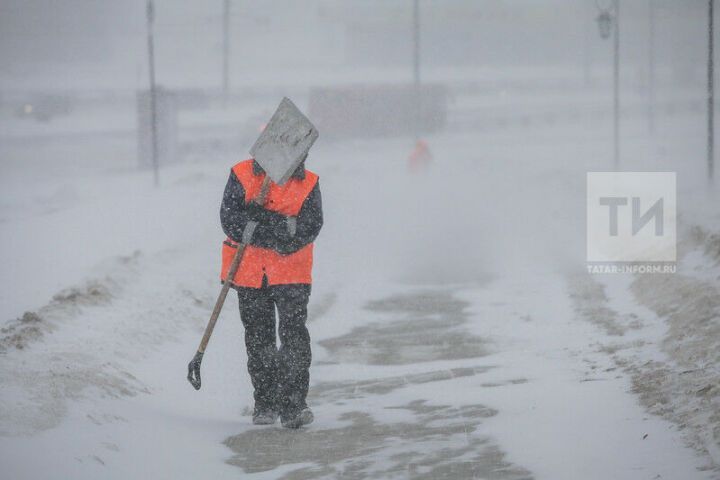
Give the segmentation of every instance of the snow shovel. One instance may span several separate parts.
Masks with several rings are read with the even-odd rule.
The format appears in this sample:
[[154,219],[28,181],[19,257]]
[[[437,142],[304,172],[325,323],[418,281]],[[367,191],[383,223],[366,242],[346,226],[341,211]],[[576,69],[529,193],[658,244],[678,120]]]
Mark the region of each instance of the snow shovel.
[[[288,98],[283,98],[278,108],[249,152],[266,173],[258,197],[252,200],[257,204],[264,205],[272,182],[281,185],[285,183],[306,157],[309,150],[318,137],[318,132],[315,127]],[[249,243],[257,223],[250,220],[246,225],[244,232],[226,277],[196,354],[188,366],[187,379],[197,391],[201,388],[200,370],[202,359],[230,287],[241,262],[246,247]]]

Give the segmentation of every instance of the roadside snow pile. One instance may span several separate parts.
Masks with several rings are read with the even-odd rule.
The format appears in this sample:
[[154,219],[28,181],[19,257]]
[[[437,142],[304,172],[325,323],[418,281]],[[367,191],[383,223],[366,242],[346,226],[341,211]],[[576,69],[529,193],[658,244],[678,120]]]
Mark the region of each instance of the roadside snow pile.
[[[84,350],[74,345],[76,341],[82,343],[80,331],[87,332],[96,328],[97,320],[98,309],[112,304],[113,299],[123,288],[124,279],[135,267],[140,253],[121,258],[111,263],[116,276],[90,280],[79,286],[67,288],[54,295],[51,301],[36,311],[29,311],[0,330],[0,353],[3,359],[0,369],[0,383],[4,386],[0,398],[4,407],[0,412],[0,435],[23,435],[52,428],[59,424],[65,413],[67,400],[83,398],[90,389],[99,392],[100,396],[115,398],[148,391],[139,381],[117,362],[107,360],[89,343]],[[54,341],[47,343],[43,341],[46,335]]]
[[677,423],[681,429],[687,428],[693,445],[706,451],[713,457],[716,467],[720,466],[720,245],[720,235],[708,233],[699,228],[694,228],[688,246],[695,247],[694,255],[687,255],[688,261],[695,260],[695,265],[687,265],[686,272],[673,275],[650,275],[638,277],[632,284],[632,292],[640,303],[646,306],[667,322],[668,330],[661,344],[662,349],[678,368],[661,367],[640,372],[636,382],[646,387],[637,389],[642,401],[652,413],[659,414]]
[[575,309],[581,317],[603,329],[608,336],[606,340],[600,341],[598,350],[606,353],[631,376],[633,391],[647,410],[674,423],[683,434],[686,442],[707,458],[706,470],[720,473],[720,235],[695,227],[686,231],[679,245],[678,270],[676,274],[647,274],[632,276],[613,275],[605,276],[575,275],[569,278],[570,292],[575,304]]
[[630,329],[640,329],[642,325],[634,314],[624,315],[608,307],[608,298],[603,285],[595,281],[584,272],[581,274],[572,275],[570,297],[574,303],[575,310],[580,316],[603,330],[608,336],[621,337]]
[[112,296],[110,287],[111,279],[104,283],[93,279],[80,287],[74,287],[66,289],[53,296],[52,300],[37,311],[27,311],[19,318],[10,322],[4,327],[0,329],[0,353],[5,353],[11,348],[22,350],[34,341],[41,339],[45,333],[52,333],[56,328],[56,323],[64,317],[71,315],[83,306],[108,304]]

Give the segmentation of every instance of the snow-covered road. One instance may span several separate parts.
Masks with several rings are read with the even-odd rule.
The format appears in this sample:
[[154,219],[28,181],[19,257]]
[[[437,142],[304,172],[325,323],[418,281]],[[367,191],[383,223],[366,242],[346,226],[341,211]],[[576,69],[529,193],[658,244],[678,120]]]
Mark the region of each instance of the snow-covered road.
[[[584,317],[572,283],[583,270],[585,171],[603,168],[606,155],[596,133],[579,126],[538,128],[518,141],[518,130],[483,136],[443,134],[429,139],[436,160],[430,170],[414,176],[406,173],[407,139],[318,145],[310,160],[321,177],[326,223],[318,243],[309,325],[314,343],[310,401],[316,422],[300,432],[250,425],[252,400],[235,297],[227,301],[203,364],[203,389],[197,393],[185,381],[186,366],[194,352],[216,295],[220,232],[217,211],[228,168],[240,158],[229,152],[210,152],[205,160],[164,169],[161,189],[152,190],[150,176],[115,160],[132,154],[131,139],[101,140],[84,148],[69,142],[44,146],[16,143],[2,148],[2,302],[3,328],[0,359],[0,460],[5,478],[237,478],[241,469],[251,478],[430,478],[563,479],[714,478],[707,459],[686,446],[684,433],[662,418],[647,413],[632,391],[632,380],[603,347],[617,341],[617,335]],[[56,158],[78,154],[82,170],[59,169]],[[638,146],[627,150],[640,167],[656,154]],[[636,355],[662,355],[648,338],[649,347]],[[667,144],[663,160],[683,148]]]

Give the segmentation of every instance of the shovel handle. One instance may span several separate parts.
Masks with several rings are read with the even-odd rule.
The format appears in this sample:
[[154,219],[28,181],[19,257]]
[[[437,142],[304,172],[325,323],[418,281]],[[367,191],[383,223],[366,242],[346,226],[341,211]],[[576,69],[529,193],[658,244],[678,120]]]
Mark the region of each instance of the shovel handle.
[[[240,243],[230,266],[227,275],[217,299],[212,313],[199,346],[198,353],[204,353],[214,329],[216,323],[225,301],[229,289],[241,262],[247,243]],[[265,205],[271,182],[270,177],[266,174],[261,186],[259,195],[252,201],[260,205]]]

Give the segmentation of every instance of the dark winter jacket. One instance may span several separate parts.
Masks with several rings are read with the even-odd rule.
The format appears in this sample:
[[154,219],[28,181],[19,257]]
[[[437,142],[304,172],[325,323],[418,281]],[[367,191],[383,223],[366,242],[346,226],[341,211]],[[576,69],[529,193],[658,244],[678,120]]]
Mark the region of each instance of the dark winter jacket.
[[[323,224],[322,204],[319,181],[305,200],[297,217],[294,234],[288,222],[288,217],[245,202],[245,190],[232,170],[226,185],[220,210],[220,217],[223,230],[228,237],[237,243],[241,239],[244,228],[249,220],[254,220],[258,223],[250,243],[258,247],[272,249],[283,255],[294,253],[315,240]],[[304,178],[305,174],[304,166],[302,163],[292,175],[297,178]],[[253,163],[253,172],[256,176],[264,173],[258,162]]]

